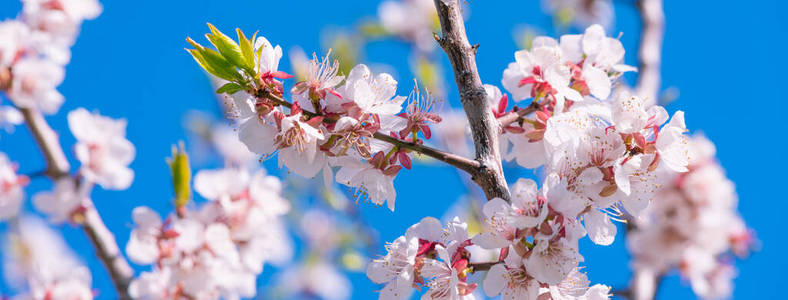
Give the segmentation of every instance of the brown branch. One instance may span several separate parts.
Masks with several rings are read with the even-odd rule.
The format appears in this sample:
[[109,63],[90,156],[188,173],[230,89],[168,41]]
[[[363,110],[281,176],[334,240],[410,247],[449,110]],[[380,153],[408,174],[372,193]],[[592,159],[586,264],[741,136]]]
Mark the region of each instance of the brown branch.
[[638,52],[639,66],[639,75],[637,84],[635,90],[639,96],[645,98],[652,104],[657,104],[661,80],[660,70],[661,66],[661,56],[664,33],[664,16],[662,0],[640,0],[637,4],[642,21],[642,28],[639,48]]
[[397,146],[401,148],[411,150],[444,162],[450,165],[467,172],[472,175],[479,169],[479,162],[451,153],[446,152],[422,145],[411,142],[404,141],[394,137],[386,135],[377,131],[373,136],[374,138]]
[[96,251],[96,255],[101,259],[108,271],[118,294],[118,299],[131,299],[128,293],[128,287],[134,275],[133,271],[123,255],[122,255],[114,236],[106,226],[98,212],[91,202],[87,204],[87,208],[83,213],[82,227],[89,238]]
[[472,173],[473,179],[484,191],[488,200],[496,197],[509,200],[509,191],[504,177],[499,150],[499,136],[501,132],[500,125],[493,115],[490,106],[486,100],[486,93],[477,70],[475,58],[476,47],[471,46],[466,35],[460,4],[457,0],[434,0],[441,25],[442,37],[437,39],[449,58],[453,68],[461,102],[468,118],[472,133],[476,152],[476,159],[480,165],[476,172]]
[[[118,293],[118,299],[130,299],[127,290],[133,275],[133,271],[121,253],[113,235],[106,226],[92,203],[92,201],[85,204],[86,210],[81,214],[84,218],[80,221],[83,229],[96,250],[96,254],[106,267]],[[20,108],[28,127],[43,153],[47,163],[45,174],[54,180],[70,176],[69,171],[70,167],[56,134],[47,123],[42,114],[38,111],[28,108]]]
[[[473,160],[451,153],[415,143],[402,140],[385,134],[380,132],[377,132],[372,135],[376,139],[392,144],[401,148],[410,150],[433,158],[443,162],[469,173],[473,177],[481,166],[478,161]],[[281,97],[264,89],[255,93],[255,97],[266,98],[276,103],[291,109],[292,104]],[[313,115],[311,112],[303,111],[308,115]]]
[[510,112],[498,118],[498,122],[499,121],[502,128],[520,120],[527,115],[531,113],[535,112],[541,108],[541,105],[537,102],[532,102],[528,107]]
[[58,136],[49,126],[41,113],[32,109],[26,108],[19,108],[26,121],[26,123],[34,138],[40,147],[40,149],[46,160],[46,167],[44,174],[55,180],[69,175],[70,164],[67,160],[59,142]]
[[502,263],[497,261],[496,262],[492,262],[474,263],[470,263],[469,266],[473,268],[473,272],[482,271],[487,271],[493,266],[497,264]]

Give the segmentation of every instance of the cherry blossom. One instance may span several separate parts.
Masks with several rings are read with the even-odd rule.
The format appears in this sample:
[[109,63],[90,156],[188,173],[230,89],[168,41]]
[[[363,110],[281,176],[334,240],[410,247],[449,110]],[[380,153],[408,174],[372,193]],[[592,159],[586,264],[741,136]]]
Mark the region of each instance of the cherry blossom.
[[131,284],[130,293],[138,299],[153,299],[182,296],[203,299],[250,297],[256,293],[255,278],[262,271],[264,262],[283,262],[290,258],[291,247],[279,218],[289,210],[289,203],[280,197],[281,184],[275,177],[267,176],[261,171],[250,174],[246,169],[201,170],[195,177],[195,188],[201,196],[210,200],[197,211],[186,210],[162,220],[157,213],[145,207],[135,208],[133,216],[136,227],[132,232],[126,250],[130,259],[141,264],[155,264],[154,270],[144,273]]
[[529,275],[522,263],[522,257],[519,256],[516,251],[510,251],[508,256],[505,258],[503,263],[498,263],[491,268],[485,278],[483,285],[486,296],[493,297],[503,293],[502,299],[508,300],[523,299],[537,299],[540,285],[539,282]]
[[47,214],[52,222],[57,223],[61,223],[65,221],[71,220],[74,215],[84,209],[86,205],[91,205],[88,196],[89,192],[89,186],[85,184],[80,184],[71,178],[63,178],[56,182],[53,191],[49,192],[40,192],[33,197],[33,203],[36,209]]
[[125,138],[126,132],[126,120],[115,120],[80,108],[68,113],[68,120],[69,126],[77,141],[74,150],[78,160],[83,164],[80,172],[88,181],[97,183],[104,188],[122,190],[128,188],[133,180],[134,174],[128,166],[135,157],[135,147]]
[[95,298],[91,285],[91,274],[87,267],[80,263],[61,237],[60,235],[45,225],[43,221],[33,217],[21,217],[16,232],[9,233],[6,237],[4,253],[6,265],[4,269],[7,277],[15,280],[19,285],[27,287],[27,294],[19,295],[21,299],[71,299],[86,300]]
[[438,254],[440,261],[433,259],[425,259],[424,264],[421,269],[421,275],[428,279],[426,285],[429,289],[421,299],[438,300],[471,300],[476,298],[471,293],[476,285],[469,286],[460,280],[460,275],[457,270],[451,263],[450,254],[447,249],[440,245],[436,245],[435,250]]
[[420,51],[427,52],[434,48],[435,44],[433,39],[432,34],[439,26],[437,13],[433,2],[428,0],[407,0],[393,1],[389,0],[381,3],[378,7],[378,16],[384,29],[390,33],[407,40],[414,42]]
[[304,110],[315,113],[319,113],[322,108],[320,104],[321,99],[326,99],[328,93],[341,99],[342,97],[334,88],[346,78],[342,75],[338,75],[339,67],[339,62],[335,60],[333,62],[329,59],[330,52],[319,61],[315,53],[307,66],[306,79],[295,84],[291,91],[294,96],[294,102],[298,103]]
[[678,269],[681,274],[691,282],[693,290],[698,296],[707,299],[725,298],[731,294],[731,282],[736,273],[730,263],[731,255],[746,256],[754,241],[753,235],[736,212],[737,196],[732,182],[727,179],[721,166],[714,160],[715,150],[714,145],[703,135],[695,135],[688,142],[689,162],[689,172],[676,175],[658,193],[658,200],[652,203],[636,223],[636,229],[628,234],[628,246],[634,257],[634,268],[639,272],[664,273],[673,268]]
[[23,188],[29,183],[29,179],[25,176],[17,174],[18,166],[10,161],[9,159],[4,153],[0,152],[0,220],[8,219],[16,216],[24,199],[25,195]]
[[[406,98],[402,96],[396,96],[397,81],[389,74],[385,73],[380,73],[374,76],[367,66],[363,64],[359,64],[351,70],[345,83],[338,91],[343,96],[343,100],[352,100],[355,104],[363,113],[376,114],[379,116],[390,116],[399,113],[402,109],[402,104]],[[341,111],[336,105],[341,105],[341,101],[334,100],[327,108],[330,111]]]
[[[355,188],[372,202],[378,205],[382,205],[385,201],[389,209],[393,211],[395,206],[396,191],[393,184],[394,177],[397,169],[382,169],[377,167],[375,163],[360,161],[358,159],[350,157],[345,157],[335,160],[334,165],[342,167],[336,174],[336,182]],[[382,152],[378,152],[374,161],[384,161]]]
[[10,99],[19,107],[32,108],[38,109],[45,113],[51,114],[56,112],[60,107],[64,101],[64,97],[55,89],[64,80],[64,71],[62,67],[48,60],[30,57],[25,57],[14,64],[11,86],[7,92]]
[[375,260],[368,265],[366,273],[369,278],[374,282],[380,284],[387,284],[381,291],[380,299],[407,299],[411,293],[413,282],[415,278],[414,270],[416,262],[416,256],[419,250],[419,242],[418,238],[408,238],[401,236],[386,247],[388,252],[386,256]]
[[30,29],[25,23],[15,20],[7,20],[0,23],[0,68],[8,67],[17,62],[28,47],[30,42],[28,38],[30,34]]
[[22,124],[24,120],[24,118],[20,111],[13,107],[9,106],[0,106],[0,128],[11,134],[14,130],[14,126]]
[[503,74],[502,85],[513,94],[514,99],[518,101],[528,98],[534,98],[538,99],[550,96],[555,102],[559,112],[563,110],[565,97],[573,101],[583,101],[582,95],[577,91],[570,88],[571,70],[564,62],[562,51],[555,40],[547,37],[541,37],[534,41],[534,47],[530,50],[521,50],[515,53],[515,62],[509,64]]
[[542,5],[545,10],[552,14],[554,18],[560,23],[565,25],[570,24],[583,28],[595,24],[602,24],[603,27],[608,28],[612,25],[614,17],[614,11],[612,1],[608,0],[542,0]]
[[286,294],[295,294],[302,293],[312,296],[316,296],[322,299],[333,300],[337,300],[350,299],[352,288],[350,281],[338,270],[331,264],[323,261],[319,262],[291,268],[284,270],[279,280],[287,291]]
[[96,18],[101,12],[102,8],[98,1],[94,0],[58,0],[54,1],[46,0],[23,0],[23,15],[32,28],[46,33],[59,42],[68,47],[73,43],[74,36],[76,35],[83,20]]

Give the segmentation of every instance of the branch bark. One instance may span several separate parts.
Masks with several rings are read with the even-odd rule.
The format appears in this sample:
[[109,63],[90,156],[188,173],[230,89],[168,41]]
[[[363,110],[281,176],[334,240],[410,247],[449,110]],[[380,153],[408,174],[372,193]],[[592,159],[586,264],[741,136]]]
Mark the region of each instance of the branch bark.
[[520,120],[527,115],[537,111],[542,107],[538,102],[532,102],[528,107],[514,111],[508,113],[504,115],[499,117],[498,120],[502,128]]
[[459,92],[461,102],[469,121],[475,146],[476,154],[475,160],[479,162],[479,168],[471,174],[473,179],[483,190],[487,198],[490,199],[498,197],[508,201],[510,197],[509,192],[502,169],[499,142],[499,137],[501,130],[500,123],[495,119],[490,106],[486,100],[486,93],[476,67],[475,54],[478,46],[471,46],[466,35],[460,4],[457,0],[434,0],[440,21],[442,34],[438,41],[448,56],[454,71],[455,79]]
[[439,160],[464,171],[472,175],[480,166],[478,162],[455,154],[446,152],[422,145],[411,142],[404,141],[394,137],[386,135],[377,131],[373,136],[373,137],[379,140],[384,141],[402,148],[414,151]]
[[648,99],[649,103],[656,104],[658,100],[658,95],[661,83],[661,56],[664,33],[664,13],[662,0],[640,0],[637,4],[642,22],[642,27],[640,43],[638,52],[639,62],[639,75],[637,84],[635,89],[637,94],[641,97]]
[[[96,250],[96,254],[106,267],[117,291],[119,299],[131,299],[127,292],[129,284],[133,277],[133,271],[128,263],[121,253],[113,235],[106,226],[92,203],[92,201],[85,204],[85,210],[82,214],[83,218],[80,224]],[[27,108],[20,108],[27,125],[43,154],[47,163],[45,174],[53,180],[56,180],[70,176],[69,172],[70,167],[59,141],[57,134],[53,131],[39,111]]]
[[59,142],[58,136],[49,126],[41,113],[32,109],[26,108],[20,108],[27,125],[38,145],[46,161],[46,167],[44,174],[55,180],[69,175],[70,164],[67,160]]
[[473,268],[473,272],[483,271],[487,271],[493,266],[503,262],[494,261],[496,262],[490,262],[474,263],[470,263],[469,266]]

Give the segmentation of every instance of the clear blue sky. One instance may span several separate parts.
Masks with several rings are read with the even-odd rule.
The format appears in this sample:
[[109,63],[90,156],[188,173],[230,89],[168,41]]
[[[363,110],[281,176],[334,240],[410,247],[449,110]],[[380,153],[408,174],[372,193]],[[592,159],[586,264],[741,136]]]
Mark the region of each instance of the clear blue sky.
[[[164,162],[171,144],[186,137],[181,120],[187,110],[217,111],[209,81],[183,49],[185,36],[200,37],[206,31],[205,22],[211,22],[226,31],[240,26],[247,32],[257,31],[285,49],[298,44],[308,52],[319,50],[321,29],[329,25],[349,28],[362,17],[376,15],[377,1],[356,0],[350,1],[150,0],[129,1],[105,0],[103,14],[96,20],[86,22],[75,47],[65,82],[60,89],[67,99],[59,115],[48,118],[54,128],[61,128],[61,142],[70,147],[75,140],[66,130],[65,113],[80,106],[111,116],[128,118],[128,137],[139,151],[132,165],[137,177],[130,190],[119,192],[95,190],[94,201],[123,248],[131,228],[130,213],[135,206],[148,205],[162,212],[168,211],[171,191],[168,170]],[[717,144],[719,157],[740,196],[739,208],[748,224],[757,232],[763,248],[747,260],[736,263],[740,274],[735,283],[735,298],[781,298],[788,261],[784,256],[786,246],[781,215],[788,211],[784,189],[784,139],[786,102],[784,49],[788,46],[788,22],[783,14],[788,7],[784,1],[665,1],[667,25],[663,64],[663,88],[677,87],[681,96],[667,109],[687,111],[687,125],[693,130],[701,130]],[[402,172],[395,183],[398,188],[397,212],[362,204],[362,215],[380,231],[382,240],[391,241],[425,215],[441,216],[462,190],[454,171],[445,167],[416,167],[414,171]],[[498,85],[502,72],[517,50],[511,34],[515,25],[526,23],[549,29],[550,19],[540,11],[539,1],[475,1],[471,1],[471,17],[467,23],[470,40],[481,45],[477,58],[483,81]],[[595,246],[586,240],[581,246],[591,281],[624,287],[630,275],[622,236],[612,246]],[[27,130],[20,126],[15,135],[2,134],[0,150],[21,164],[21,173],[31,173],[45,166]],[[366,48],[366,62],[391,64],[399,70],[400,94],[407,94],[411,76],[407,71],[407,46],[394,42],[376,42]],[[99,299],[114,299],[112,287],[81,230],[66,225],[62,229],[68,241],[94,272],[94,287],[100,290]],[[615,32],[623,31],[628,63],[634,65],[639,26],[635,9],[623,0],[617,2]],[[667,278],[659,295],[661,299],[694,298],[689,288],[677,275]],[[375,288],[363,274],[353,274],[354,299],[371,299]],[[0,1],[0,18],[13,17],[21,6],[14,0]],[[32,182],[28,194],[48,187],[45,179]],[[451,104],[458,105],[453,83],[449,84]],[[273,268],[267,268],[259,284],[265,284]],[[289,63],[283,58],[284,69],[289,69]],[[0,283],[0,292],[8,287]]]

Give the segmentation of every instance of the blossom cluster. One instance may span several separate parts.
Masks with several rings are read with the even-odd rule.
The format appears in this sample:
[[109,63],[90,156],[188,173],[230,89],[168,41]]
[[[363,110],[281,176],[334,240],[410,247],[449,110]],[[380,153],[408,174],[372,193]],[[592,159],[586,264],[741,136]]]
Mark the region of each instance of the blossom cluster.
[[92,208],[92,202],[89,197],[94,183],[106,189],[115,190],[123,190],[128,188],[133,180],[133,171],[128,167],[135,155],[135,149],[132,143],[125,138],[126,120],[116,120],[96,113],[92,113],[81,107],[68,113],[68,124],[77,141],[74,147],[74,153],[81,166],[77,177],[65,176],[57,179],[52,190],[37,193],[33,198],[33,203],[36,209],[47,215],[53,223],[73,222],[84,210]]
[[143,273],[130,284],[129,293],[134,299],[177,299],[183,297],[191,299],[236,299],[240,297],[253,297],[256,293],[256,276],[262,272],[264,263],[287,260],[291,254],[291,247],[280,217],[289,210],[289,202],[280,196],[281,184],[277,177],[267,176],[261,170],[253,173],[240,169],[231,168],[199,171],[195,177],[194,188],[203,197],[210,201],[197,210],[187,209],[163,219],[154,211],[144,206],[135,208],[133,212],[133,218],[135,225],[126,248],[126,253],[133,262],[144,265],[153,265],[153,270]]
[[[472,245],[501,253],[485,277],[484,290],[488,296],[503,294],[506,299],[568,298],[607,299],[609,288],[600,284],[589,288],[587,278],[577,270],[583,259],[578,250],[578,240],[587,234],[594,243],[605,245],[612,244],[617,230],[612,221],[623,214],[622,209],[638,217],[667,179],[674,174],[687,171],[688,152],[683,113],[678,111],[670,121],[664,108],[657,106],[648,107],[644,99],[631,95],[623,88],[613,89],[619,76],[633,68],[622,64],[624,49],[617,39],[606,37],[601,25],[593,25],[580,35],[564,35],[559,41],[546,37],[535,38],[532,49],[515,52],[516,61],[504,71],[502,83],[517,102],[531,97],[533,113],[520,116],[517,110],[507,112],[508,96],[492,85],[484,85],[493,116],[504,119],[518,113],[518,120],[504,125],[502,155],[526,168],[543,167],[545,176],[541,189],[531,179],[519,179],[512,187],[509,201],[495,197],[483,205],[484,231],[469,239],[457,219],[444,231],[434,225],[431,232],[463,233],[451,238],[444,234],[441,239],[414,233],[417,229],[438,221],[424,221],[390,245],[388,255],[369,266],[368,275],[373,281],[388,284],[381,292],[381,299],[399,299],[408,295],[413,285],[431,288],[424,295],[437,299],[457,299],[461,296],[470,297],[475,285],[466,282],[467,274],[474,271],[465,247]],[[434,265],[443,266],[439,277]]]
[[504,157],[528,168],[543,166],[546,176],[545,184],[553,195],[551,207],[571,219],[583,215],[591,239],[596,243],[606,245],[612,243],[617,228],[610,221],[610,215],[619,215],[621,206],[631,215],[638,217],[670,174],[687,171],[688,153],[683,112],[677,111],[668,123],[668,113],[660,106],[647,107],[645,99],[632,95],[622,87],[611,93],[616,78],[622,73],[633,69],[621,64],[625,50],[617,39],[606,37],[601,26],[596,25],[588,28],[583,35],[562,35],[560,43],[550,38],[542,37],[536,38],[533,49],[520,51],[515,54],[516,59],[503,74],[503,84],[514,96],[516,100],[533,97],[538,107],[531,118],[526,117],[506,127],[502,138],[508,141],[503,150]]
[[95,295],[91,287],[92,278],[88,268],[78,261],[65,243],[60,234],[52,230],[40,219],[29,216],[19,218],[14,225],[14,229],[7,234],[3,242],[4,266],[4,275],[11,286],[26,291],[12,298],[17,300],[50,299],[62,299],[85,300],[94,299]]
[[731,263],[731,254],[741,257],[746,256],[754,240],[752,234],[736,211],[737,199],[733,183],[726,177],[722,168],[714,159],[715,147],[705,136],[697,135],[691,139],[689,172],[677,175],[658,194],[659,201],[655,201],[646,211],[645,217],[637,220],[635,229],[627,235],[627,244],[634,257],[633,267],[638,271],[654,274],[663,274],[673,268],[677,268],[683,277],[691,282],[693,291],[699,296],[706,299],[729,298],[732,288],[732,280],[736,273]]
[[[346,76],[338,74],[338,62],[330,60],[328,55],[321,59],[314,57],[307,66],[305,80],[295,83],[290,90],[292,102],[285,100],[282,79],[293,77],[277,69],[283,51],[263,37],[253,37],[254,45],[239,31],[239,44],[211,26],[212,34],[208,37],[220,52],[208,49],[190,40],[195,49],[190,50],[197,61],[212,74],[228,81],[216,92],[227,94],[230,110],[227,114],[237,122],[240,140],[253,152],[266,157],[277,153],[279,164],[304,177],[313,177],[321,172],[327,185],[335,180],[356,190],[358,195],[378,205],[385,204],[393,211],[396,195],[392,181],[402,168],[411,169],[411,151],[373,138],[378,135],[409,143],[420,144],[431,137],[430,125],[440,122],[441,118],[434,112],[436,100],[416,90],[407,97],[396,95],[397,81],[387,73],[374,74],[365,64],[356,65]],[[234,48],[247,54],[240,55],[225,48]],[[335,177],[332,167],[339,167]]]
[[[479,266],[473,263],[471,246],[500,250],[499,261],[490,268],[483,282],[483,290],[490,298],[502,293],[505,299],[608,299],[609,286],[599,285],[590,286],[586,276],[580,272],[577,263],[582,259],[577,252],[577,241],[584,233],[576,220],[566,219],[554,213],[548,214],[547,204],[542,202],[541,222],[537,216],[519,216],[520,224],[540,223],[529,227],[521,233],[513,226],[508,228],[498,227],[501,231],[487,232],[469,238],[467,224],[456,217],[443,227],[437,219],[429,217],[410,227],[405,234],[387,246],[387,255],[368,264],[367,275],[372,281],[386,285],[380,292],[380,299],[409,299],[414,287],[428,288],[421,299],[476,299],[473,293],[478,284],[467,281]],[[500,225],[516,217],[495,213],[488,220]],[[520,181],[514,188],[527,189],[528,182]],[[485,213],[492,213],[491,208],[499,203],[485,205]],[[517,238],[517,242],[512,245],[510,240]],[[530,234],[529,240],[523,237]]]
[[37,109],[48,114],[54,114],[65,100],[55,88],[64,80],[64,67],[70,59],[70,48],[75,40],[82,22],[87,19],[92,19],[98,16],[102,9],[97,0],[24,0],[22,12],[18,18],[0,22],[0,90],[5,90],[6,94],[17,107]]
[[[95,0],[24,0],[22,14],[17,19],[0,21],[0,90],[17,107],[54,115],[65,100],[56,88],[64,79],[64,67],[70,60],[70,49],[76,38],[83,21],[97,17],[102,11],[101,5]],[[43,192],[35,195],[33,201],[37,209],[47,214],[52,221],[60,223],[71,219],[76,214],[90,206],[88,195],[93,184],[98,184],[106,189],[122,190],[129,187],[133,179],[133,171],[128,168],[135,155],[134,146],[125,138],[126,120],[115,120],[80,108],[69,113],[68,118],[69,127],[77,140],[74,150],[77,159],[82,165],[77,177],[62,176],[58,179],[52,192]],[[9,205],[4,217],[16,216],[22,196],[16,189],[26,183],[26,176],[12,176],[13,172],[4,172],[4,188],[10,196],[2,198],[3,205]],[[0,124],[17,124],[22,122],[21,114],[13,107],[3,105]],[[1,164],[5,170],[8,165],[7,160],[3,159]]]

